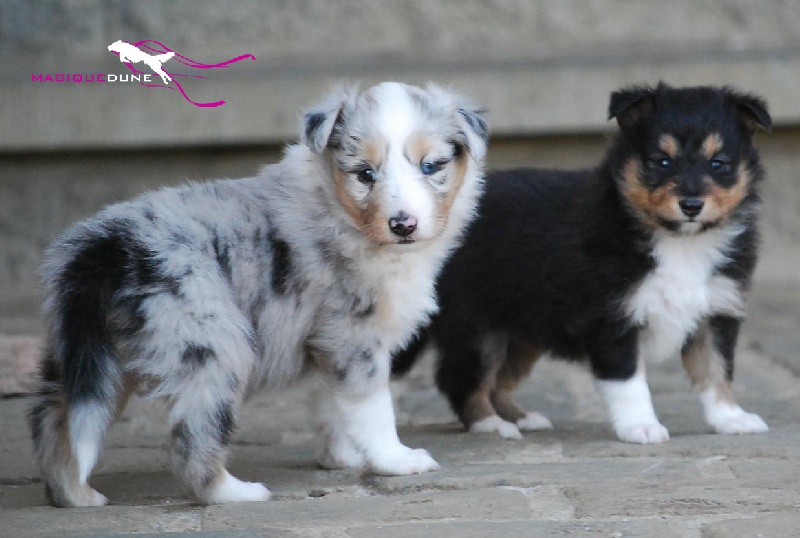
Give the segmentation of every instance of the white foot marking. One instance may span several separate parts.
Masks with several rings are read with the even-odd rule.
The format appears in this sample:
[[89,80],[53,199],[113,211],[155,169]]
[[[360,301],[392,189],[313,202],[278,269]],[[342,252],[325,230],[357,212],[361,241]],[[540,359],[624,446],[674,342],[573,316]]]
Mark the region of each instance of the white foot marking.
[[71,490],[76,495],[66,495],[63,502],[63,506],[74,507],[98,507],[108,504],[108,499],[85,483],[80,485],[77,491]]
[[728,434],[741,434],[762,433],[769,430],[768,426],[758,415],[747,412],[735,403],[720,400],[714,388],[710,388],[700,394],[700,398],[707,422],[714,428],[717,433]]
[[726,421],[713,424],[713,426],[718,433],[727,434],[750,434],[767,432],[770,428],[761,417],[755,414],[746,412],[740,408],[741,413],[737,416],[728,418]]
[[532,431],[549,429],[553,429],[553,425],[549,419],[538,412],[532,411],[525,414],[527,415],[516,422],[517,427],[522,431]]
[[626,442],[645,444],[660,443],[670,440],[668,431],[658,420],[653,409],[650,391],[643,374],[641,370],[631,378],[623,381],[615,381],[597,380],[597,388],[606,403],[613,427],[619,439]]
[[370,467],[376,473],[384,475],[407,475],[439,470],[440,466],[430,455],[425,449],[413,449],[400,444],[399,446],[389,452],[382,454],[380,458],[371,462]]
[[243,502],[264,501],[268,500],[270,496],[270,492],[263,484],[255,482],[244,482],[236,478],[225,471],[224,477],[217,483],[209,493],[206,500],[208,504],[221,504],[237,502]]
[[348,439],[342,434],[324,435],[321,448],[317,456],[317,461],[322,468],[331,469],[360,468],[365,466],[366,462],[365,455]]
[[78,502],[74,502],[72,506],[81,507],[97,507],[107,505],[109,501],[106,497],[86,484],[83,484],[81,498]]
[[661,423],[656,422],[647,424],[621,425],[615,426],[615,430],[617,435],[620,440],[631,443],[646,444],[656,444],[668,441],[670,437],[667,429]]
[[[341,387],[322,396],[327,396],[322,402],[322,431],[326,444],[321,455],[321,463],[343,463],[365,465],[377,474],[392,475],[405,475],[438,470],[440,465],[424,450],[409,448],[401,443],[397,435],[393,405],[388,383],[389,359],[388,354],[385,359],[384,377],[371,391],[353,394],[351,389]],[[325,458],[325,451],[330,457],[331,461]]]
[[108,504],[108,499],[103,495],[95,490],[90,488],[92,495],[89,506],[103,506]]
[[519,428],[515,424],[506,421],[497,415],[492,415],[470,425],[470,432],[477,433],[497,432],[503,439],[512,440],[519,440],[523,438]]

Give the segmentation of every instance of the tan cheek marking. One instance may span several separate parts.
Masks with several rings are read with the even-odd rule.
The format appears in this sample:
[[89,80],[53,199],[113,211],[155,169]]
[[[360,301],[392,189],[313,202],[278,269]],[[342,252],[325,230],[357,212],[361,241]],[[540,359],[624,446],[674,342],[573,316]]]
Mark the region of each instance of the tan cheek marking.
[[674,159],[680,152],[680,145],[678,141],[671,135],[667,134],[663,134],[659,139],[658,144],[660,149],[668,155],[669,157]]
[[640,211],[651,225],[657,224],[656,216],[672,220],[680,218],[677,203],[677,197],[674,193],[674,185],[671,181],[655,190],[650,190],[642,183],[641,178],[642,171],[640,162],[635,158],[631,158],[626,163],[622,171],[623,185],[623,193],[631,205]]
[[701,146],[701,151],[707,160],[711,160],[723,147],[723,142],[721,136],[717,133],[710,133],[704,140]]
[[648,192],[640,180],[641,174],[641,166],[637,158],[630,158],[625,164],[622,171],[623,184],[622,189],[623,193],[631,204],[638,209],[645,210],[648,205]]
[[679,212],[678,200],[679,198],[674,191],[674,184],[670,182],[650,193],[650,205],[652,213],[670,220],[674,220],[682,218]]
[[371,193],[364,202],[360,202],[352,197],[346,186],[349,179],[346,173],[334,166],[334,186],[337,199],[358,228],[374,241],[378,243],[392,242],[392,238],[388,234],[385,223],[389,221],[387,217],[383,220],[381,207],[375,192]]
[[439,218],[446,222],[451,208],[464,182],[466,176],[468,155],[465,150],[451,165],[450,177],[448,178],[447,191],[443,195],[435,195],[438,215]]
[[711,221],[718,221],[723,219],[733,211],[744,199],[748,195],[753,178],[753,176],[744,164],[740,164],[737,173],[737,177],[736,181],[732,187],[726,189],[711,181],[707,199],[707,219]]
[[447,190],[443,192],[436,190],[431,184],[426,183],[427,190],[429,194],[434,200],[436,209],[435,221],[436,229],[433,235],[437,235],[445,229],[449,221],[450,211],[464,182],[467,168],[466,153],[449,165],[451,168],[446,186]]

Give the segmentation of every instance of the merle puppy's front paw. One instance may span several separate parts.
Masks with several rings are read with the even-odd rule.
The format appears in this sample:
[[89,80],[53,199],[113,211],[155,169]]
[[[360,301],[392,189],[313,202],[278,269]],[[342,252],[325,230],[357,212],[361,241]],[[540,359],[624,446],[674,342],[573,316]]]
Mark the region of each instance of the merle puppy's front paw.
[[334,440],[329,438],[325,440],[317,455],[317,462],[323,468],[332,470],[364,467],[366,463],[366,459],[363,453],[359,450],[350,442],[344,439],[340,439]]
[[370,467],[375,473],[383,475],[407,475],[439,470],[440,466],[430,455],[425,449],[414,449],[400,445],[399,447],[379,456],[370,462]]
[[641,424],[619,425],[615,426],[615,430],[618,437],[621,441],[640,444],[656,444],[663,443],[669,440],[669,433],[666,427],[657,422],[655,423]]

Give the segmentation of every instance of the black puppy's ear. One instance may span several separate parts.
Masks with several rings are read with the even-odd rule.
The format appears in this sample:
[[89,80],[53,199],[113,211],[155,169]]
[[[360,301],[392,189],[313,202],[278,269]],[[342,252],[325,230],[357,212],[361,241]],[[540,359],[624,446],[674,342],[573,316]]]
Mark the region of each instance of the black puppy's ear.
[[744,121],[745,126],[752,135],[758,128],[762,128],[769,132],[772,126],[772,120],[768,111],[768,105],[764,100],[756,96],[744,94],[733,94],[734,101]]
[[301,141],[315,153],[319,154],[328,146],[331,136],[337,123],[342,121],[346,107],[355,101],[358,90],[354,87],[350,88],[338,87],[333,90],[320,102],[305,113],[301,121]]
[[608,111],[608,120],[616,118],[619,125],[623,130],[627,130],[651,112],[653,105],[655,90],[648,86],[637,86],[613,92],[611,95]]

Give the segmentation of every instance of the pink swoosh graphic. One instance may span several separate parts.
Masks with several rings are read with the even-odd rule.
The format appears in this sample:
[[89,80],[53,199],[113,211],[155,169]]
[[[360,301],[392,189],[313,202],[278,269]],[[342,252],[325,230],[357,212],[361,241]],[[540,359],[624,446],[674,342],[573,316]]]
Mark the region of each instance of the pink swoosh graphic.
[[[226,104],[224,100],[209,102],[197,102],[189,98],[177,77],[207,78],[201,75],[193,75],[178,73],[172,73],[162,68],[172,79],[175,84],[173,88],[171,83],[167,85],[147,83],[140,82],[141,86],[156,88],[163,88],[171,90],[178,90],[186,100],[196,106],[207,108],[217,107]],[[186,66],[197,69],[205,69],[226,68],[230,65],[246,59],[255,60],[255,56],[251,54],[244,54],[220,63],[209,64],[198,62],[182,55],[175,53],[172,59]],[[162,54],[174,51],[159,41],[151,40],[143,40],[132,44],[132,45],[156,54]],[[124,64],[135,74],[149,74],[136,68],[132,62]]]

